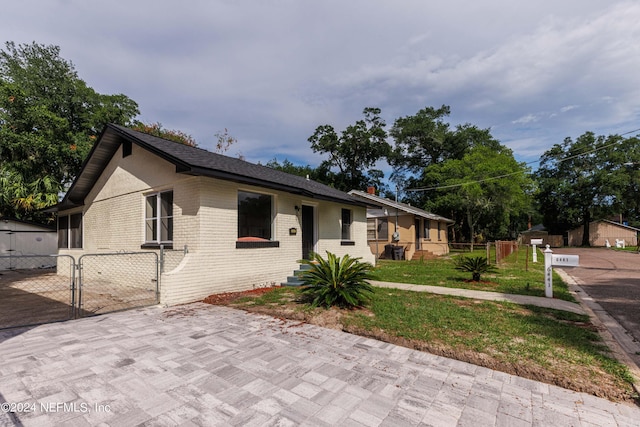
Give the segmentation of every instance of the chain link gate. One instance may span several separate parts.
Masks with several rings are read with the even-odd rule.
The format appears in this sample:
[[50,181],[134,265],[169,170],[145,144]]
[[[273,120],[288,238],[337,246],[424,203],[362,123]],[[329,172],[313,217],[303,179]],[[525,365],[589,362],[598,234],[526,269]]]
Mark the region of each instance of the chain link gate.
[[19,326],[29,326],[52,322],[68,320],[74,318],[76,302],[75,297],[75,261],[73,257],[66,255],[1,255],[0,260],[0,329]]
[[117,311],[159,303],[159,281],[160,267],[158,254],[154,252],[122,252],[118,253],[88,254],[81,256],[76,263],[75,258],[69,255],[0,255],[0,329],[23,326],[32,326]]
[[159,303],[159,266],[157,252],[121,252],[119,253],[87,254],[80,257],[78,261],[78,292],[77,317],[83,317],[155,304]]

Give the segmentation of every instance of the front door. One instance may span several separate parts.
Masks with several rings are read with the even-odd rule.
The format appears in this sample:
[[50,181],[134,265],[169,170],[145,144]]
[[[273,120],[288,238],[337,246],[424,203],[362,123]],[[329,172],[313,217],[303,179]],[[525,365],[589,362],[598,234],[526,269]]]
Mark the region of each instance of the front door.
[[415,230],[415,235],[416,243],[415,241],[416,250],[420,250],[421,248],[421,239],[420,228],[421,230],[420,223],[420,218],[416,217],[415,220],[415,226],[414,224]]
[[315,243],[314,210],[313,206],[302,205],[302,218],[301,222],[302,234],[302,259],[309,259],[309,257],[314,248]]

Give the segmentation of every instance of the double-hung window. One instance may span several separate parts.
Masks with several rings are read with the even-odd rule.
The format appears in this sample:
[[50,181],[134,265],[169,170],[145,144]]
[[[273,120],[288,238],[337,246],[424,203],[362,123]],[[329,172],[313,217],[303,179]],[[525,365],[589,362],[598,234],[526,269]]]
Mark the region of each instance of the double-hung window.
[[82,248],[83,239],[82,232],[83,234],[82,221],[82,213],[78,213],[76,214],[66,215],[58,217],[58,248],[63,249],[78,249]]
[[371,218],[367,219],[367,240],[388,240],[388,222],[387,218],[380,217],[378,218]]
[[424,219],[424,239],[430,240],[431,221],[428,219]]
[[173,191],[165,191],[146,196],[145,207],[145,244],[172,244],[173,240]]

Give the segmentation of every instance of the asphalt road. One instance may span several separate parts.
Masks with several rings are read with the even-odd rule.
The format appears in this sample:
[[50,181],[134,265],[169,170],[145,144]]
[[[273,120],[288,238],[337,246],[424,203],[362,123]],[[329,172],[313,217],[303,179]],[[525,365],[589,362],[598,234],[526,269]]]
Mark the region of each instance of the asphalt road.
[[623,327],[636,343],[640,343],[640,254],[633,252],[626,252],[603,248],[563,248],[561,249],[552,249],[555,254],[575,254],[580,256],[580,267],[568,268],[563,268],[565,272],[572,276],[583,290],[612,317]]

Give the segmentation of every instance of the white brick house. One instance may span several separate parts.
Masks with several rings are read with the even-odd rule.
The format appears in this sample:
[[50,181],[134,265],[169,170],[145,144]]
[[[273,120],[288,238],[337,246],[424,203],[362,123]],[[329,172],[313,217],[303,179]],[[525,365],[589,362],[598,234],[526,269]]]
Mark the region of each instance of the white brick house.
[[162,274],[160,296],[161,303],[172,304],[194,301],[211,294],[279,284],[297,268],[300,260],[312,251],[324,255],[326,250],[340,256],[348,254],[374,264],[375,258],[367,244],[366,204],[360,200],[322,184],[265,167],[159,138],[116,125],[108,124],[98,139],[78,176],[61,202],[52,209],[58,212],[58,235],[59,253],[78,257],[83,254],[125,251],[159,250],[160,246],[176,249],[187,248],[186,255]]

